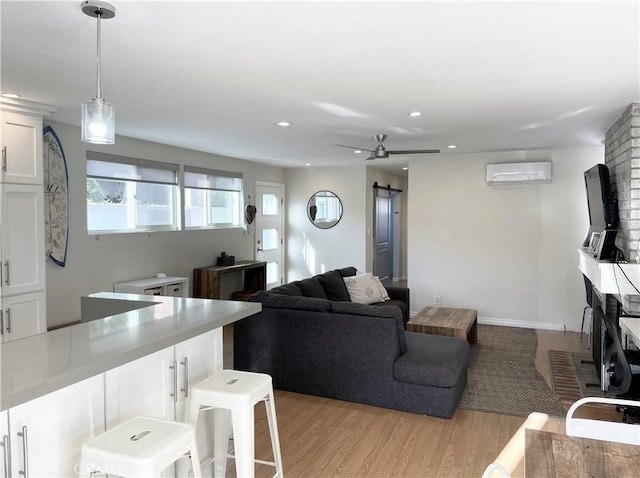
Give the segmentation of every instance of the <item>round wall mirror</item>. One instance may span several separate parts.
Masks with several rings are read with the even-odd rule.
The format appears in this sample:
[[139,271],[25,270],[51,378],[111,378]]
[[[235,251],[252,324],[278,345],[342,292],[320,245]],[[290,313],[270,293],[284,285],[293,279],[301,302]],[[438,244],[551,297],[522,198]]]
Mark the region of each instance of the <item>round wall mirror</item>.
[[322,190],[312,195],[307,204],[307,215],[312,224],[321,229],[327,229],[333,227],[340,221],[342,214],[342,204],[337,195],[330,191]]

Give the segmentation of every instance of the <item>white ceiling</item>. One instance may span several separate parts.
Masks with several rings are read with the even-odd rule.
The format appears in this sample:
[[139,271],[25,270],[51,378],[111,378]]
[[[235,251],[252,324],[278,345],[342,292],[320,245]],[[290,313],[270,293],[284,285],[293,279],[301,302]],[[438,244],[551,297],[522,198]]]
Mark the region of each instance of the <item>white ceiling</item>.
[[[346,144],[374,148],[373,134],[388,133],[387,149],[441,149],[444,154],[453,154],[446,145],[458,144],[457,153],[595,146],[602,144],[605,132],[629,103],[639,102],[640,14],[638,1],[544,2],[423,1],[295,2],[259,1],[161,2],[113,1],[117,17],[102,22],[103,96],[117,107],[117,134],[284,167],[361,164],[366,156],[333,145]],[[81,104],[95,96],[96,21],[81,12],[80,1],[10,2],[1,1],[1,91],[21,93],[22,98],[58,107],[51,120],[79,126]],[[405,165],[408,157],[394,156],[375,165]],[[286,129],[275,124],[284,119],[293,124]],[[410,119],[408,112],[420,110],[423,116]]]

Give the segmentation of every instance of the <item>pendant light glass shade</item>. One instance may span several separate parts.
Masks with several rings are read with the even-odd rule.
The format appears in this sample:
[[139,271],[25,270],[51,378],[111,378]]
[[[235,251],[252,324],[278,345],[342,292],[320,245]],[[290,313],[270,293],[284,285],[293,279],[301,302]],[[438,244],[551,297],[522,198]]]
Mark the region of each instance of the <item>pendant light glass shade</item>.
[[102,98],[95,98],[82,105],[82,141],[97,144],[115,144],[115,110],[112,104],[106,101]]
[[97,19],[97,88],[96,97],[89,101],[82,104],[81,134],[83,142],[98,144],[115,144],[115,111],[113,105],[102,98],[101,75],[101,19],[107,19],[115,17],[115,8],[111,5],[105,2],[98,0],[84,0],[81,5],[82,12]]

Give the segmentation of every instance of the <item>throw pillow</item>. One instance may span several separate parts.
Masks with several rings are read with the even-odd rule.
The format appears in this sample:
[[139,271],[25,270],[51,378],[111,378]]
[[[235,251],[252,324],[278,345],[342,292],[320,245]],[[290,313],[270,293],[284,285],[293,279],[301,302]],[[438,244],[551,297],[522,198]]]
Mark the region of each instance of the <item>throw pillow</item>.
[[358,275],[343,278],[346,287],[352,302],[364,304],[371,304],[385,301],[386,289],[383,295],[380,288],[384,289],[378,278],[369,273],[365,273]]
[[342,277],[337,271],[329,271],[314,277],[321,283],[328,299],[334,301],[349,301],[350,298]]
[[383,301],[387,301],[390,300],[387,289],[386,289],[377,276],[373,276],[375,282],[376,282],[381,294],[382,298]]

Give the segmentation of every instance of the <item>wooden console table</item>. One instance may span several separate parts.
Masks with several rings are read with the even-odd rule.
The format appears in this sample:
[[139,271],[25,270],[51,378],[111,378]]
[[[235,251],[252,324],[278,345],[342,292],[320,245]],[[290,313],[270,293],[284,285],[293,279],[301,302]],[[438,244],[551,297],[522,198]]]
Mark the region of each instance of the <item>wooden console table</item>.
[[239,261],[231,266],[211,266],[194,269],[193,296],[197,298],[221,299],[221,283],[227,275],[234,273],[243,273],[243,293],[250,293],[266,289],[266,262],[262,261]]

